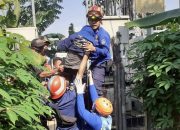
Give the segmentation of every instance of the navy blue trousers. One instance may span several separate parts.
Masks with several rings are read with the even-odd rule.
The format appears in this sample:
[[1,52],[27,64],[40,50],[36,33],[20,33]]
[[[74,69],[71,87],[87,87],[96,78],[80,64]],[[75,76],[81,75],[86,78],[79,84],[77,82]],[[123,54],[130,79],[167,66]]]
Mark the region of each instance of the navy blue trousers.
[[104,82],[105,78],[105,67],[103,66],[93,66],[95,67],[91,67],[93,80],[94,80],[94,84],[96,88],[98,95],[101,96],[103,95],[103,90],[102,86]]

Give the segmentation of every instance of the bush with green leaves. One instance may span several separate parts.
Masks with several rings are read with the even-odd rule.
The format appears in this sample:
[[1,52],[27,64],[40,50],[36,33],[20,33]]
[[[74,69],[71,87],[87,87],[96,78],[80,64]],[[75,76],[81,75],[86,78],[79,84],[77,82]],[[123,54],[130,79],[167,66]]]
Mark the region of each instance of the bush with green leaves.
[[177,127],[180,123],[180,32],[179,25],[175,24],[171,24],[171,29],[166,30],[166,31],[154,34],[147,37],[142,41],[137,42],[132,44],[131,48],[129,51],[129,57],[133,62],[130,67],[134,69],[137,73],[133,76],[135,87],[133,92],[139,97],[143,99],[144,109],[149,113],[152,118],[154,122],[155,127],[163,129],[172,129]]
[[42,125],[40,121],[40,115],[49,115],[50,117],[51,111],[50,107],[44,106],[41,100],[41,96],[44,96],[48,94],[48,92],[37,79],[34,73],[30,70],[30,64],[39,67],[44,60],[44,58],[35,52],[28,48],[29,42],[25,40],[22,36],[15,34],[9,34],[8,37],[0,36],[0,129],[7,130],[39,130],[46,129]]

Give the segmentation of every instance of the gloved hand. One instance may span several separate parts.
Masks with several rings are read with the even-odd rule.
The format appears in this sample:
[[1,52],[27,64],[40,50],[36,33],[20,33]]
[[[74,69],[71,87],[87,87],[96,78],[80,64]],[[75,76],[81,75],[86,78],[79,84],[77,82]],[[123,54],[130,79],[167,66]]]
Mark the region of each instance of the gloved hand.
[[86,86],[85,82],[83,85],[82,83],[82,79],[76,78],[74,82],[75,86],[76,86],[76,90],[77,94],[83,94],[85,89],[85,84]]

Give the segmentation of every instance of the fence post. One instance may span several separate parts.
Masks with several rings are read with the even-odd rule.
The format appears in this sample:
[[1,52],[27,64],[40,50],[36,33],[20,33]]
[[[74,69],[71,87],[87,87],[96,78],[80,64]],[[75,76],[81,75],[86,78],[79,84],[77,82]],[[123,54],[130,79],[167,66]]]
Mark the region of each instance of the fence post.
[[126,119],[125,102],[125,82],[124,67],[122,63],[121,52],[120,47],[121,41],[120,43],[121,33],[117,34],[118,42],[119,43],[113,44],[113,56],[115,72],[114,73],[114,88],[115,100],[114,98],[115,104],[114,103],[115,110],[115,118],[116,130],[126,130]]

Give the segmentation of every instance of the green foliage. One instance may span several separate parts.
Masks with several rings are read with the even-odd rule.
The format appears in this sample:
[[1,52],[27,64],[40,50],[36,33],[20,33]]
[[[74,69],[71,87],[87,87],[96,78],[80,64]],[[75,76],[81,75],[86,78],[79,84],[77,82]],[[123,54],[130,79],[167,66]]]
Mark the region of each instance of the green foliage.
[[[33,22],[32,9],[31,0],[1,0],[0,3],[0,11],[2,11],[2,16],[0,16],[0,26],[13,27],[24,27],[33,26]],[[60,17],[57,15],[61,14],[61,12],[60,10],[64,8],[59,4],[63,1],[61,0],[45,0],[47,1],[40,0],[36,0],[35,3],[35,9],[36,21],[36,25],[38,29],[38,33],[40,34],[51,24],[57,19]]]
[[58,33],[51,33],[44,35],[49,39],[53,38],[51,39],[58,39],[60,40],[66,37],[62,34]]
[[[35,9],[36,21],[36,25],[38,29],[38,33],[40,34],[51,24],[57,19],[60,17],[57,15],[61,14],[61,10],[64,8],[59,4],[63,1],[61,0],[45,0],[47,1],[41,0],[36,0],[35,3]],[[19,21],[19,26],[32,26],[33,24],[33,19],[32,12],[31,1],[29,0],[21,0],[21,15]]]
[[137,26],[141,28],[146,28],[153,27],[159,25],[163,25],[169,22],[171,22],[175,20],[176,22],[180,23],[180,9],[175,9],[173,10],[167,11],[157,14],[150,16],[140,19],[135,20],[130,22],[125,23],[125,25],[129,28],[131,28]]
[[7,12],[5,22],[6,22],[6,26],[9,27],[17,27],[18,25],[18,23],[20,15],[21,10],[20,5],[20,4],[19,0],[15,0],[9,4],[9,8]]
[[46,129],[42,125],[40,121],[40,115],[50,115],[51,109],[48,107],[43,105],[41,100],[41,96],[44,96],[48,94],[47,90],[43,87],[41,83],[36,79],[35,74],[31,70],[30,65],[41,66],[39,65],[43,62],[43,58],[39,56],[28,48],[28,42],[23,37],[16,34],[9,34],[8,38],[1,35],[0,40],[0,78],[0,129],[9,130],[25,130],[29,129],[34,130],[39,130]]
[[4,25],[7,27],[17,27],[18,25],[18,23],[20,15],[21,10],[20,5],[20,4],[19,0],[1,0],[0,5],[0,10],[2,11],[2,15],[0,19],[1,26]]
[[137,42],[132,45],[129,51],[129,57],[133,62],[130,67],[137,71],[133,78],[135,86],[134,93],[139,97],[143,98],[145,110],[150,114],[155,122],[155,127],[164,129],[168,128],[172,129],[179,125],[180,119],[179,121],[180,113],[180,73],[180,29],[178,28],[174,29],[175,24],[171,24],[173,28],[160,33],[154,34],[149,36],[142,41]]

